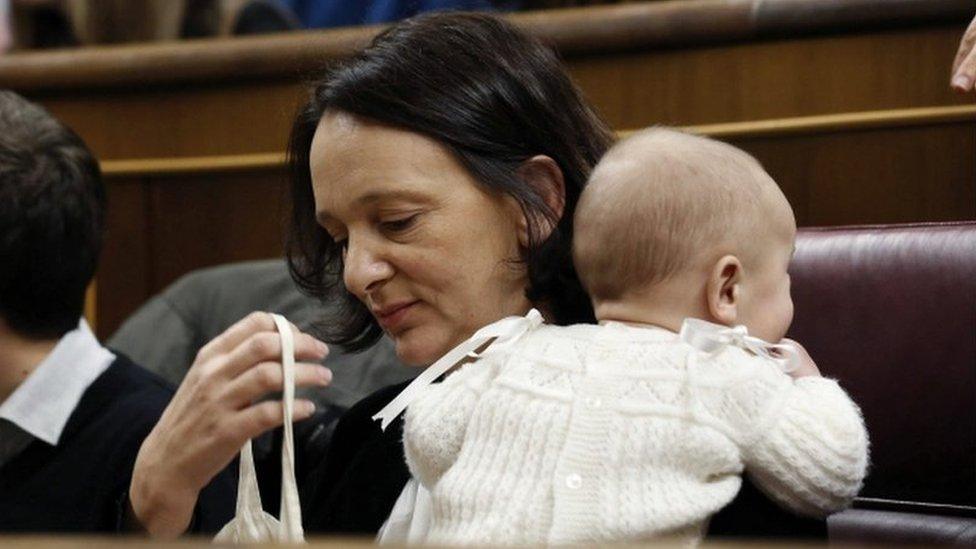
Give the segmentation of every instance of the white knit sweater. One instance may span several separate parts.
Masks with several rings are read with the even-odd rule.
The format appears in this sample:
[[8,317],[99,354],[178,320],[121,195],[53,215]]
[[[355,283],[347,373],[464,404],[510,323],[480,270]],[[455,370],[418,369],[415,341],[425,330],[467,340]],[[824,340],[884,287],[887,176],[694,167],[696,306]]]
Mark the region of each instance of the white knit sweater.
[[[816,377],[791,379],[772,363],[731,345],[710,358],[702,357],[670,331],[612,323],[602,326],[539,327],[505,350],[485,353],[481,360],[462,367],[410,405],[405,416],[404,446],[411,473],[431,492],[433,507],[428,543],[515,544],[639,540],[668,534],[698,539],[710,516],[732,501],[740,487],[743,468],[775,500],[800,514],[821,515],[844,508],[858,492],[867,468],[867,434],[858,408],[834,380]],[[698,361],[686,360],[693,351]]]

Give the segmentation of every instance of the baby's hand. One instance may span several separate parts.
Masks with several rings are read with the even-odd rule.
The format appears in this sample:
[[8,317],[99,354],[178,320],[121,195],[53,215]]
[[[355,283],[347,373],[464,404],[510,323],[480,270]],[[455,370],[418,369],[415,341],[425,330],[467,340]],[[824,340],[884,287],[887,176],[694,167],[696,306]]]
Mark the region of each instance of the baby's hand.
[[784,338],[779,344],[788,345],[795,349],[797,358],[796,363],[796,367],[788,374],[795,379],[802,377],[811,376],[821,377],[821,374],[816,364],[802,345],[791,339]]

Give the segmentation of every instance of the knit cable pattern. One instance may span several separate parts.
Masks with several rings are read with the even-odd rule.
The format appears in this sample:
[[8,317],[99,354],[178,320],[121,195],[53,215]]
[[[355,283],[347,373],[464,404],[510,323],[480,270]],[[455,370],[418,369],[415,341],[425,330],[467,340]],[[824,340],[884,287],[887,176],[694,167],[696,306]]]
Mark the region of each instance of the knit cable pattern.
[[571,543],[646,539],[670,534],[696,541],[710,516],[734,499],[744,470],[777,502],[802,514],[823,515],[846,507],[859,490],[868,466],[868,439],[859,409],[834,380],[810,377],[793,380],[770,361],[731,346],[711,356],[702,356],[667,330],[610,324],[603,326],[538,327],[503,352],[486,352],[480,361],[466,365],[425,392],[405,413],[404,447],[411,473],[431,492],[434,512],[427,542],[455,544]]

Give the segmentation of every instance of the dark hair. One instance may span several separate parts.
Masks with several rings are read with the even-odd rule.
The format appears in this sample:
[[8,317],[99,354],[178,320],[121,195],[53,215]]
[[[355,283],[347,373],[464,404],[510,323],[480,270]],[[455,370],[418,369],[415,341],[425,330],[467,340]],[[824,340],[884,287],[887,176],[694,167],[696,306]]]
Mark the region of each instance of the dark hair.
[[[327,110],[340,111],[422,134],[445,145],[485,189],[513,197],[521,206],[530,224],[530,243],[521,256],[528,275],[527,299],[547,309],[558,324],[593,322],[593,310],[572,265],[570,249],[573,214],[579,195],[593,166],[612,143],[612,132],[586,102],[551,49],[500,19],[486,14],[444,13],[409,18],[378,35],[368,47],[339,66],[315,86],[312,97],[298,115],[293,126],[289,150],[293,218],[287,251],[291,275],[304,291],[338,305],[334,317],[322,325],[325,338],[354,350],[373,344],[382,333],[369,311],[342,286],[342,251],[316,222],[309,164],[311,142],[318,123]],[[550,211],[540,193],[515,175],[519,166],[534,155],[549,155],[564,173],[566,206],[560,220]],[[539,227],[548,219],[556,227],[544,239]]]
[[75,328],[83,311],[85,291],[94,273],[101,248],[105,198],[99,167],[89,150],[77,135],[38,106],[9,91],[0,91],[0,317],[17,333],[30,338],[55,338]]

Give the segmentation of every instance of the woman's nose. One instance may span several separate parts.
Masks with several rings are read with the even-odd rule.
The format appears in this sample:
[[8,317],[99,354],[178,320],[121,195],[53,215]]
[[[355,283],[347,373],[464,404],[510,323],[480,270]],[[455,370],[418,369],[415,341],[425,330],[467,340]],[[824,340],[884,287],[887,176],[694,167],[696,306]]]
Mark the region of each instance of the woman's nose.
[[393,269],[390,263],[384,259],[378,250],[364,242],[355,242],[349,237],[345,254],[343,277],[346,289],[361,299],[365,298],[369,293],[376,290],[393,275]]

